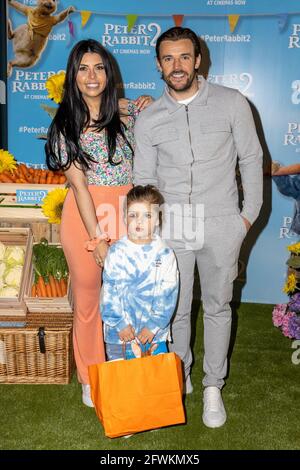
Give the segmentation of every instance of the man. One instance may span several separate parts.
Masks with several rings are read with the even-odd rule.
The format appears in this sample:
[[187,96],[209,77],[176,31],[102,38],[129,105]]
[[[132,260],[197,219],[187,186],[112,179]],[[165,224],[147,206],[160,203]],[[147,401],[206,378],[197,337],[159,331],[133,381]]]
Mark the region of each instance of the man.
[[[134,166],[134,184],[155,184],[163,194],[167,207],[166,214],[173,217],[174,230],[167,236],[169,245],[175,250],[180,274],[180,291],[178,305],[172,327],[172,343],[170,349],[178,354],[184,363],[187,394],[193,391],[190,375],[192,356],[190,345],[190,320],[195,261],[199,270],[204,314],[204,398],[203,421],[207,427],[220,427],[226,422],[226,413],[220,392],[227,372],[227,358],[231,327],[231,312],[229,304],[232,298],[233,282],[237,275],[238,256],[243,239],[259,213],[262,202],[262,152],[257,136],[250,107],[245,98],[236,90],[208,83],[196,73],[202,60],[198,36],[188,28],[174,27],[162,34],[157,40],[156,51],[158,68],[166,85],[163,95],[139,116],[135,128],[136,146]],[[239,209],[236,176],[237,155],[242,181],[244,198],[242,213]],[[181,226],[183,234],[177,234]],[[196,229],[191,230],[191,223]]]

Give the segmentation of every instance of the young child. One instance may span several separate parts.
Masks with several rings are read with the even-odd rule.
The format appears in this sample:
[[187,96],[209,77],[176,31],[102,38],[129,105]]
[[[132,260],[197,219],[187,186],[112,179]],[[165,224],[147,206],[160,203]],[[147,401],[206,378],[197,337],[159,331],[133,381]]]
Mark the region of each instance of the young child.
[[163,197],[154,186],[146,185],[133,187],[127,195],[126,220],[128,234],[112,245],[105,260],[103,275],[103,282],[100,301],[100,306],[104,328],[104,336],[108,361],[124,357],[124,342],[125,346],[125,354],[127,359],[141,356],[142,352],[150,354],[158,354],[167,351],[166,341],[169,337],[169,324],[176,306],[178,291],[178,274],[176,258],[173,252],[156,233],[160,223],[160,207],[163,202]]

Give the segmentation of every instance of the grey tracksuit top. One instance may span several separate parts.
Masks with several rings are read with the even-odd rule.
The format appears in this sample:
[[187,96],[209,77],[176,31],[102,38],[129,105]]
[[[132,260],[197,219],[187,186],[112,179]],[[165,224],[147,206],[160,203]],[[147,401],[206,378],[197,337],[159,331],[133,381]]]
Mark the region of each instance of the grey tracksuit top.
[[209,83],[202,76],[199,81],[199,92],[192,102],[186,106],[173,99],[166,88],[162,96],[139,115],[135,127],[135,135],[136,143],[134,163],[134,184],[153,184],[162,192],[166,203],[193,204],[200,203],[204,204],[204,217],[218,216],[239,213],[238,194],[235,169],[238,155],[244,195],[242,215],[252,223],[258,216],[262,202],[262,150],[257,135],[251,110],[247,101],[239,91]]

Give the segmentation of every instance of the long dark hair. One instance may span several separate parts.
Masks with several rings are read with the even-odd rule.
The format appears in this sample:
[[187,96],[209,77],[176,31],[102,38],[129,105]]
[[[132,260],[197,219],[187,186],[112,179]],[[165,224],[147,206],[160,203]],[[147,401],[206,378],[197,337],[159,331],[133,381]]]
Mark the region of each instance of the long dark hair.
[[[67,66],[63,98],[58,108],[55,116],[48,130],[47,142],[45,146],[47,166],[52,170],[62,169],[67,170],[73,162],[80,169],[86,170],[90,167],[90,163],[95,161],[92,156],[83,151],[79,143],[80,135],[87,126],[90,121],[90,115],[89,110],[76,83],[76,77],[82,58],[85,53],[95,53],[99,54],[103,62],[107,81],[105,89],[102,94],[99,115],[99,120],[95,121],[93,127],[95,131],[100,132],[105,128],[108,150],[108,160],[110,164],[115,165],[120,164],[113,161],[113,156],[115,152],[118,135],[122,136],[125,141],[132,151],[131,145],[126,137],[125,132],[126,127],[120,119],[117,94],[117,89],[114,74],[112,59],[110,55],[100,43],[92,39],[86,39],[78,42],[73,48],[69,56]],[[62,159],[61,150],[61,140],[65,140],[66,151],[68,156],[67,161]]]

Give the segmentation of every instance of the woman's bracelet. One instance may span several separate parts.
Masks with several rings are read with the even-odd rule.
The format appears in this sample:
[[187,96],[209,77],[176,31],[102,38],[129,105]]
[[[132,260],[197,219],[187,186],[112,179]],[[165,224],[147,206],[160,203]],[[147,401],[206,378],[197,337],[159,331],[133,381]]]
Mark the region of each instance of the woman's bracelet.
[[95,237],[87,241],[85,241],[84,246],[85,249],[89,252],[93,252],[99,243],[104,240],[108,242],[110,241],[110,238],[108,234],[106,233],[102,233],[99,237]]

